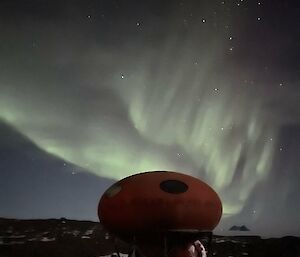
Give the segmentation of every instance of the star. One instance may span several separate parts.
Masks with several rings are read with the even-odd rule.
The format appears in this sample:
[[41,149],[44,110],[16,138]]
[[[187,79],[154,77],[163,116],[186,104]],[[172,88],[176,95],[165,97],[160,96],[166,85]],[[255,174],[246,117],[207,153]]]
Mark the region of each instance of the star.
[[[251,222],[259,216],[258,231],[264,223],[267,232],[288,230],[287,225],[300,232],[300,227],[294,228],[300,207],[293,208],[298,197],[299,177],[296,171],[299,133],[299,61],[299,34],[295,25],[298,20],[296,5],[282,4],[282,0],[267,1],[225,0],[203,2],[179,0],[175,3],[171,1],[144,1],[134,2],[106,1],[102,4],[92,0],[85,4],[72,1],[68,3],[53,1],[53,8],[32,7],[39,10],[39,15],[28,11],[25,5],[1,5],[2,36],[0,66],[0,122],[6,123],[39,148],[35,150],[22,143],[16,154],[17,159],[21,153],[30,162],[28,167],[22,167],[25,162],[16,160],[13,168],[27,169],[26,172],[6,172],[0,175],[0,182],[5,174],[30,177],[30,181],[37,170],[45,170],[57,170],[57,180],[48,183],[64,183],[62,170],[80,191],[79,183],[86,187],[93,176],[81,181],[87,171],[100,179],[117,180],[137,172],[157,169],[182,170],[209,182],[222,196],[225,214],[236,215],[235,224]],[[14,162],[14,156],[9,157],[2,143],[15,144],[15,140],[3,134],[0,144],[0,158],[2,162]],[[285,174],[281,173],[282,167],[289,172],[281,186],[286,195],[271,191]],[[271,223],[279,225],[271,229],[269,218],[275,204],[279,209]],[[279,222],[289,211],[294,211],[284,225]],[[49,155],[49,159],[59,158],[52,163],[39,164]],[[1,193],[13,188],[5,183]],[[3,198],[9,197],[8,202],[14,201],[8,192]],[[21,176],[15,183],[24,183]],[[240,215],[243,209],[248,215]],[[40,193],[34,189],[32,195]],[[69,189],[58,186],[59,190]]]

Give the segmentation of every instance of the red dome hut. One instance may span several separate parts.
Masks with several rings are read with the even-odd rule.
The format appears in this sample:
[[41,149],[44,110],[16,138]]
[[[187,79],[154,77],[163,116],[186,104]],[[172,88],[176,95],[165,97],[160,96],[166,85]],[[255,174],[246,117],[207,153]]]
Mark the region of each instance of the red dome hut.
[[103,226],[116,235],[126,240],[133,237],[142,239],[147,237],[158,238],[163,234],[172,232],[193,233],[211,232],[216,227],[220,220],[222,213],[222,206],[221,201],[216,192],[208,185],[202,181],[191,176],[175,172],[155,171],[157,172],[146,172],[127,177],[113,184],[103,195],[99,203],[98,210],[99,219]]

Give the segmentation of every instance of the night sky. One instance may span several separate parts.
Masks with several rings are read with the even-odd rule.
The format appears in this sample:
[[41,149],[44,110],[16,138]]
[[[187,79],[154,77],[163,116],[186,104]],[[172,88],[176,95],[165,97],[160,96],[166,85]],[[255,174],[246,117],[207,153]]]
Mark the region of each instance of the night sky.
[[96,220],[96,206],[101,194],[113,181],[138,172],[152,170],[176,170],[195,176],[209,183],[219,194],[223,202],[224,214],[217,232],[225,233],[231,225],[246,225],[255,234],[280,236],[300,234],[300,4],[291,0],[187,1],[89,0],[82,1],[34,0],[20,1],[0,0],[0,170],[1,216],[23,218],[65,217]]

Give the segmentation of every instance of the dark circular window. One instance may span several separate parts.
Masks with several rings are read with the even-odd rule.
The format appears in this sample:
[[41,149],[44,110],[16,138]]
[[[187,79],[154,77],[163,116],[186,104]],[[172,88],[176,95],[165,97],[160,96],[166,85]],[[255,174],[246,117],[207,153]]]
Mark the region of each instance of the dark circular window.
[[183,193],[187,191],[188,190],[188,186],[185,183],[178,180],[166,180],[160,183],[160,188],[164,191],[168,193],[177,194]]

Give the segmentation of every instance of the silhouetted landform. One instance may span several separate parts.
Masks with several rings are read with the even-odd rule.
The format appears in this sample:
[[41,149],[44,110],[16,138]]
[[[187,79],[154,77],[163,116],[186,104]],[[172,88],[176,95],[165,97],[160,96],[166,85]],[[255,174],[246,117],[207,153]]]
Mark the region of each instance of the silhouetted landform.
[[[0,219],[0,257],[92,257],[110,255],[115,251],[115,244],[121,252],[125,254],[129,251],[129,246],[108,234],[98,222],[68,220],[63,218],[61,219],[37,220],[22,220]],[[228,237],[220,236],[214,236],[211,253],[213,257],[300,257],[300,238],[296,237],[290,237],[263,239],[258,236],[232,236]]]
[[237,225],[233,226],[228,230],[233,231],[250,231],[250,229],[248,229],[245,225],[239,226],[235,226]]

